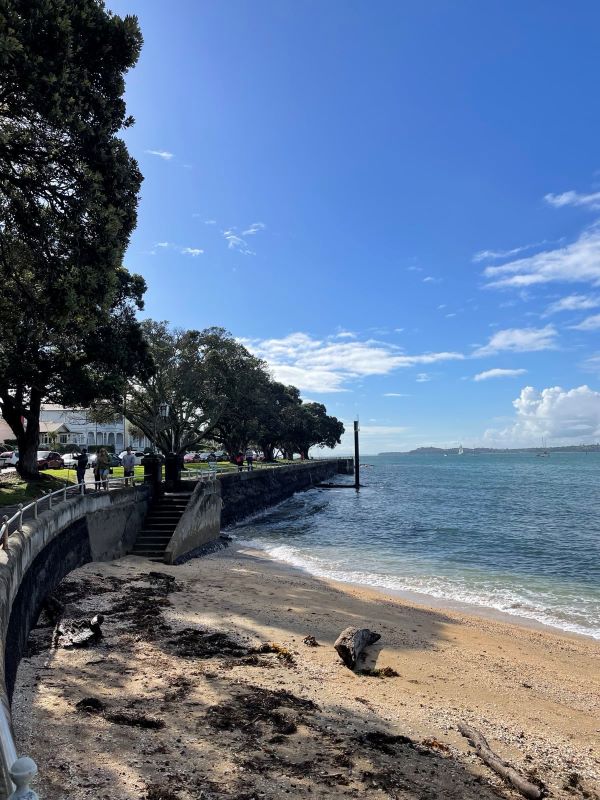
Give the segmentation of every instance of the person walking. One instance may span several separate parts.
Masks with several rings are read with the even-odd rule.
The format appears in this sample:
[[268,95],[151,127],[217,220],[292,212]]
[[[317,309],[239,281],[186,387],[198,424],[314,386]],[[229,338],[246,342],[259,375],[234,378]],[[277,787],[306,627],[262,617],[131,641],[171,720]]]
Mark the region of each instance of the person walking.
[[238,468],[238,472],[243,472],[244,456],[243,454],[240,450],[235,457],[235,462]]
[[248,471],[253,471],[253,467],[254,453],[252,449],[248,448],[246,451],[246,457],[247,467]]
[[125,486],[129,486],[129,478],[133,479],[135,462],[135,456],[132,452],[132,448],[130,446],[126,448],[126,452],[122,458],[122,465],[123,463],[125,481],[124,482]]
[[76,469],[77,483],[80,484],[85,482],[85,472],[87,468],[88,464],[88,457],[86,448],[82,448],[81,454],[77,456],[76,461]]
[[211,478],[216,476],[217,470],[217,457],[213,450],[208,454],[207,460],[209,468],[209,475]]
[[96,465],[97,463],[98,478],[103,488],[108,491],[109,485],[108,480],[110,465],[110,459],[107,451],[104,447],[99,450]]

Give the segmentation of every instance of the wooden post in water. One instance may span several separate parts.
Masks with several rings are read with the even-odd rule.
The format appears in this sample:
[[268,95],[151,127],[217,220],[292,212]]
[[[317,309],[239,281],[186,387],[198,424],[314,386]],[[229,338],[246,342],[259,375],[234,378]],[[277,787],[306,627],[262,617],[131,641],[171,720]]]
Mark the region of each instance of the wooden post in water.
[[360,474],[359,451],[359,425],[358,420],[354,420],[354,456],[355,478],[355,490],[359,492],[360,486]]

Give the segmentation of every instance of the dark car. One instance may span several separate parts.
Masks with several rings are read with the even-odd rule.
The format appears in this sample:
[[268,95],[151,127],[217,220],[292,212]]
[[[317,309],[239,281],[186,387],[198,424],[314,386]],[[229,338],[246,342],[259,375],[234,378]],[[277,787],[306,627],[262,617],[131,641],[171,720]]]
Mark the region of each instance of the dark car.
[[64,466],[64,462],[62,457],[58,452],[41,450],[37,452],[37,465],[39,470],[48,469],[62,469]]

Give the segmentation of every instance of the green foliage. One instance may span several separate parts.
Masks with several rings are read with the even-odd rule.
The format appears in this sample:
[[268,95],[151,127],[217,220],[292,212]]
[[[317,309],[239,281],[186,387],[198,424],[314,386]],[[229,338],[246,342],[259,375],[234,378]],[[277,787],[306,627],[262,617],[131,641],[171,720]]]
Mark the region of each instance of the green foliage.
[[[217,359],[211,347],[212,341],[207,341],[202,332],[192,331],[170,330],[166,322],[145,321],[142,326],[146,342],[154,364],[154,374],[143,383],[132,381],[127,392],[127,418],[141,431],[165,454],[172,450],[178,454],[194,447],[212,431],[222,405],[221,385],[215,370]],[[168,417],[159,416],[160,405],[168,404]]]
[[123,390],[124,375],[147,374],[150,364],[134,311],[142,307],[144,280],[122,268],[122,258],[136,221],[137,201],[142,175],[117,133],[133,121],[125,116],[124,73],[136,63],[143,42],[136,18],[111,15],[100,0],[5,0],[0,3],[0,312],[4,330],[0,345],[0,406],[19,443],[22,473],[34,475],[41,400],[84,406],[99,398],[116,398]]
[[[307,455],[311,445],[335,447],[345,429],[339,420],[326,414],[325,406],[317,403],[302,403],[298,389],[272,380],[264,362],[254,356],[223,328],[209,328],[202,331],[171,330],[166,322],[145,321],[142,325],[155,368],[153,376],[143,383],[131,382],[127,398],[127,418],[166,454],[172,449],[179,454],[195,448],[202,442],[210,449],[216,442],[232,456],[252,444],[258,445],[267,460],[272,460],[276,447],[291,455],[295,452]],[[164,418],[159,415],[160,404],[168,405],[168,416]]]

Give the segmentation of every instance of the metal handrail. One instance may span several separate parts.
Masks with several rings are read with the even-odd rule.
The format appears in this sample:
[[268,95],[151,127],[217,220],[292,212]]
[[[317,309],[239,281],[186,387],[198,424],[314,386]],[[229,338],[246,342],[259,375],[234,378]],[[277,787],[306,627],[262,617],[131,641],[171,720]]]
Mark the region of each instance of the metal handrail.
[[[17,512],[10,517],[5,515],[0,526],[0,540],[4,550],[8,550],[8,537],[13,530],[22,531],[23,527],[23,515],[32,509],[34,519],[38,518],[41,505],[46,501],[48,510],[52,509],[57,498],[64,503],[68,498],[85,494],[85,489],[92,486],[95,491],[99,491],[103,488],[117,488],[121,485],[126,486],[141,482],[140,477],[130,476],[128,477],[113,477],[74,484],[66,484],[62,487],[52,492],[45,494],[26,505],[19,504]],[[183,468],[182,477],[196,477],[203,479],[215,477],[219,474],[235,473],[236,465],[227,466],[217,465],[211,466],[210,462],[205,466],[195,469]],[[294,466],[296,464],[284,463],[271,463],[253,462],[253,470],[273,469]],[[303,461],[297,461],[298,465],[310,463],[307,459]],[[11,530],[16,522],[16,527]]]
[[[99,491],[103,488],[120,488],[114,484],[135,485],[136,479],[134,475],[127,477],[113,477],[73,484],[66,484],[55,491],[44,494],[27,505],[19,504],[17,512],[10,517],[4,515],[0,529],[0,539],[4,550],[8,550],[8,538],[11,532],[11,525],[17,523],[16,530],[20,532],[23,528],[23,516],[28,510],[33,510],[33,518],[37,519],[42,504],[46,501],[50,511],[54,505],[54,499],[59,497],[63,503],[70,497],[84,495],[87,487],[93,487],[94,491]],[[137,482],[142,482],[138,475]]]

